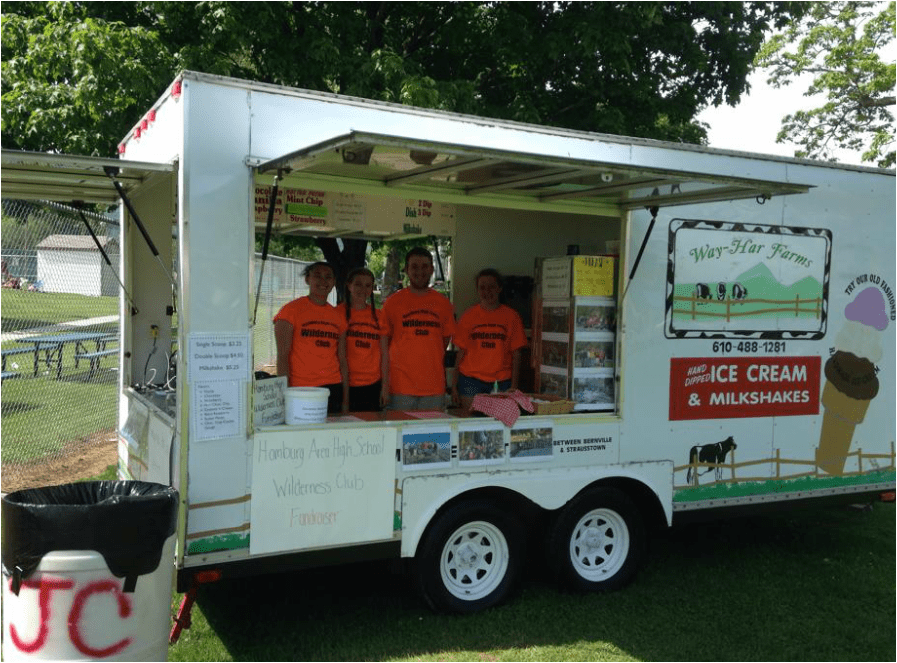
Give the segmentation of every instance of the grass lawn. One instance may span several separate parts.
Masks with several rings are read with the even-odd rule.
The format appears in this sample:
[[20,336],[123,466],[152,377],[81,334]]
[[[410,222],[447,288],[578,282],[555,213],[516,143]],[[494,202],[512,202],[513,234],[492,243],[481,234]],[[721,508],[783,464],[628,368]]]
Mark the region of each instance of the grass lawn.
[[408,577],[394,574],[384,562],[226,581],[201,588],[192,626],[168,652],[171,661],[205,660],[490,661],[816,660],[895,661],[895,505],[877,503],[870,512],[841,507],[821,507],[675,528],[653,539],[646,567],[629,588],[609,595],[572,595],[558,591],[535,556],[518,595],[506,605],[472,616],[446,616],[431,614],[412,592]]
[[119,300],[117,296],[93,297],[67,293],[43,293],[9,289],[2,289],[0,300],[2,307],[2,326],[5,333],[76,320],[115,315],[119,314]]
[[[117,356],[102,357],[100,371],[88,382],[89,362],[82,361],[75,367],[75,344],[66,344],[64,349],[62,378],[57,381],[55,363],[50,369],[42,362],[37,376],[33,376],[33,354],[21,354],[7,357],[6,369],[20,373],[21,377],[4,381],[2,386],[3,464],[28,462],[46,455],[53,455],[66,443],[115,426],[117,417],[117,372],[111,369],[117,366]],[[2,329],[6,333],[69,321],[118,314],[118,298],[54,293],[42,293],[2,289]],[[88,326],[84,331],[118,333],[118,322]],[[24,344],[6,341],[2,348],[23,348]]]
[[[64,351],[62,379],[56,379],[55,362],[50,369],[41,361],[38,377],[33,377],[33,355],[28,353],[7,358],[7,369],[17,364],[22,377],[4,381],[2,388],[2,420],[3,430],[2,463],[22,463],[56,452],[68,442],[115,426],[117,422],[117,356],[101,358],[101,369],[88,381],[89,362],[80,361],[77,369],[74,364],[75,344],[66,344]],[[114,323],[96,331],[117,332]]]

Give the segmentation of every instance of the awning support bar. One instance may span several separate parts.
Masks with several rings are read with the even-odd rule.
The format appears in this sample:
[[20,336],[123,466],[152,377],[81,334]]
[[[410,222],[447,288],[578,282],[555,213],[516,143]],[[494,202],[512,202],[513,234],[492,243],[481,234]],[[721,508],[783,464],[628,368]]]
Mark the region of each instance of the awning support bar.
[[162,267],[163,271],[168,278],[173,288],[177,289],[177,285],[169,270],[162,261],[158,250],[153,242],[139,216],[134,209],[126,193],[119,182],[114,178],[119,172],[119,167],[108,166],[104,166],[104,171],[111,181],[121,199],[125,205],[133,221],[140,231],[148,247],[156,259]]
[[[652,216],[650,223],[642,241],[641,245],[630,272],[623,295],[622,301],[625,301],[626,295],[633,280],[656,221],[659,209],[656,205],[648,208]],[[653,195],[657,195],[657,189],[655,189]]]
[[83,212],[82,208],[83,204],[81,201],[73,201],[72,204],[77,210],[80,217],[87,229],[101,255],[106,263],[112,270],[130,306],[131,315],[135,315],[138,311],[132,299],[105,251]]
[[274,210],[278,192],[278,184],[284,169],[278,169],[273,181],[269,203],[267,216],[266,229],[263,243],[262,256],[255,302],[253,320],[253,327],[256,323],[259,303],[263,279],[264,269],[267,259],[269,244],[272,232]]

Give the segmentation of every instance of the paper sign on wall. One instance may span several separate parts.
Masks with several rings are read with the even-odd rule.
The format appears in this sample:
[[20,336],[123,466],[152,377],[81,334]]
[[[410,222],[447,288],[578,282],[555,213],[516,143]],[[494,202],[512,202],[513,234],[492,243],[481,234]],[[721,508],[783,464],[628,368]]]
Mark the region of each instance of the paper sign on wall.
[[191,437],[195,440],[207,440],[241,436],[245,429],[245,413],[243,405],[241,382],[233,381],[226,382],[207,381],[192,383],[191,388],[191,404],[190,411]]
[[189,382],[216,380],[248,380],[250,376],[251,341],[248,333],[190,333],[188,340],[188,356]]

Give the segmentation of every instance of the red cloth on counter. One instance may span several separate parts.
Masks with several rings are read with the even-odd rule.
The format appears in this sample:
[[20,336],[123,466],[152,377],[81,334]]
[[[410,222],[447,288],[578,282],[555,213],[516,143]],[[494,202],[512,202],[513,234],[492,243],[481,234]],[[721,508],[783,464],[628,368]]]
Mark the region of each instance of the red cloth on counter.
[[520,409],[533,413],[535,408],[530,398],[518,390],[497,394],[478,394],[474,396],[471,408],[503,422],[506,426],[511,427],[520,415]]

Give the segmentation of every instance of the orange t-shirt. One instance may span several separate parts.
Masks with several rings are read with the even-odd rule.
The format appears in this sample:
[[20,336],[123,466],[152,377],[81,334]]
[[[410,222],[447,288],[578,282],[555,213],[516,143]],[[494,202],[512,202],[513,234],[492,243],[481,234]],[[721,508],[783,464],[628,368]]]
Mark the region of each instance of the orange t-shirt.
[[[350,309],[350,317],[347,334],[347,357],[349,376],[349,385],[354,387],[372,385],[381,379],[381,358],[380,337],[382,332],[380,324],[382,312],[374,319],[370,306],[360,310]],[[344,314],[346,309],[339,308]]]
[[293,325],[293,336],[289,362],[288,384],[292,387],[301,386],[317,386],[340,383],[342,380],[339,365],[338,353],[339,339],[346,332],[348,325],[344,315],[331,305],[317,305],[306,296],[289,302],[275,316],[274,321],[283,320]]
[[493,311],[488,311],[478,304],[468,309],[462,316],[458,323],[453,341],[456,346],[466,351],[458,370],[464,375],[486,382],[509,380],[512,375],[512,357],[514,351],[527,345],[521,318],[516,311],[505,305],[501,305]]
[[416,294],[405,288],[389,297],[381,310],[385,331],[389,336],[390,393],[415,396],[432,396],[444,394],[445,386],[444,354],[446,344],[443,338],[452,336],[454,332],[454,310],[448,298],[432,289],[421,295]]

